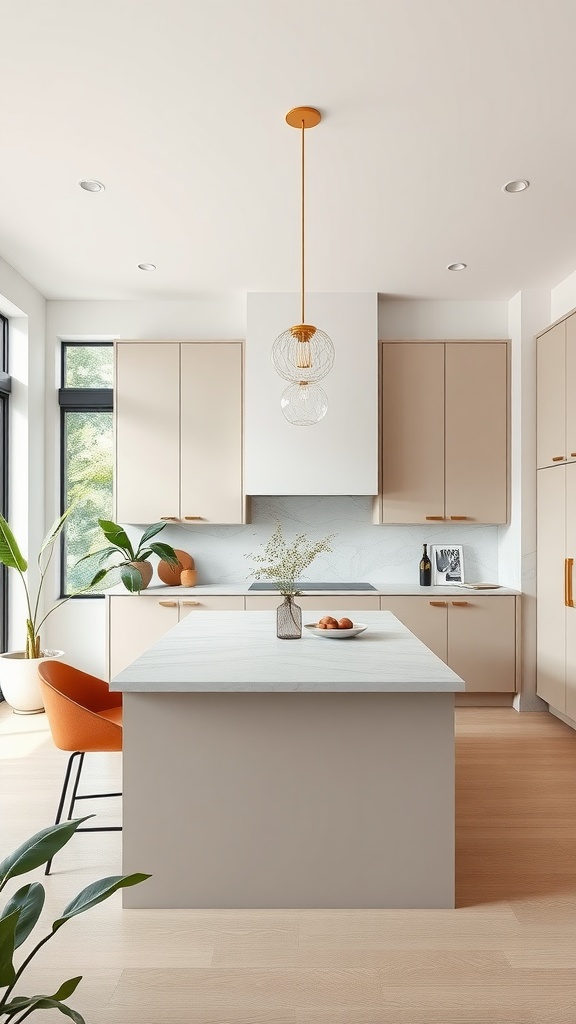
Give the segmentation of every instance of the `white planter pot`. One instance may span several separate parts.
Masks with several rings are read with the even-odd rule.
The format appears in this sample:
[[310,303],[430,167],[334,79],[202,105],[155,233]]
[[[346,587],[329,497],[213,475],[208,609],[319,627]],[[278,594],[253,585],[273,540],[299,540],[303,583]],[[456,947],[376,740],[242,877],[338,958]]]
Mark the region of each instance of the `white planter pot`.
[[0,688],[6,701],[12,708],[15,713],[24,714],[33,714],[43,712],[44,708],[40,688],[38,672],[38,667],[41,662],[62,657],[64,652],[60,650],[45,651],[41,658],[33,659],[25,659],[25,651],[20,651],[0,654]]

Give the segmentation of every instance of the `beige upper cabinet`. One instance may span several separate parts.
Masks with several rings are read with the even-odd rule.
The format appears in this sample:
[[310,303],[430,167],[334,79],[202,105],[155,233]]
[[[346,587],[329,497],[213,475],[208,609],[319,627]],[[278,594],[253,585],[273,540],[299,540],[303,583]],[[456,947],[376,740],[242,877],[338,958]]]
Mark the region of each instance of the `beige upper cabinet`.
[[149,523],[163,519],[193,523],[241,523],[245,521],[245,505],[242,489],[242,346],[240,342],[141,342],[121,341],[116,344],[115,411],[116,443],[115,501],[117,521],[128,523]]
[[486,342],[446,344],[445,383],[445,514],[446,520],[485,523],[505,523],[507,519],[507,344]]
[[[567,457],[566,432],[566,378],[567,358],[566,347],[567,321],[562,321],[537,339],[537,465],[539,469],[565,462]],[[570,317],[571,349],[571,364],[574,360],[574,318]],[[573,450],[576,454],[576,445]]]
[[382,359],[382,484],[381,523],[465,522],[498,524],[507,522],[508,435],[508,356],[506,342],[384,342]]
[[411,523],[444,518],[444,343],[384,343],[382,357],[382,440],[383,490],[382,523]]

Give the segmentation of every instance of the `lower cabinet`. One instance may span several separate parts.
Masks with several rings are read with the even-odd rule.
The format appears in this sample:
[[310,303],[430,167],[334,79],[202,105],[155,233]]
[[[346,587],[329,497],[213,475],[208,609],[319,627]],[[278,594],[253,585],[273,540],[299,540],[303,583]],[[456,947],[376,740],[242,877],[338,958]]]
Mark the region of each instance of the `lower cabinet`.
[[188,614],[209,610],[244,610],[244,598],[240,596],[185,598],[141,596],[127,595],[110,596],[108,610],[108,656],[109,678],[113,678]]
[[391,611],[424,643],[466,682],[466,692],[514,692],[516,688],[516,600],[514,596],[491,597],[441,598],[413,596],[381,596],[380,609]]

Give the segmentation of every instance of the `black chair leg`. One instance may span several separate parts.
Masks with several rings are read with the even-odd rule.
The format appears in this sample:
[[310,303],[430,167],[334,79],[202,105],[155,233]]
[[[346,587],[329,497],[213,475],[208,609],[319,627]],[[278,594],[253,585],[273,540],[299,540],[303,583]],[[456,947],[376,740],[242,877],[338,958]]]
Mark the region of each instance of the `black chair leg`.
[[[69,757],[59,802],[55,823],[55,826],[59,824],[61,820],[74,760],[77,756],[81,758],[75,782],[70,809],[68,816],[68,821],[71,817],[71,813],[76,794],[80,774],[84,757],[84,753],[79,751],[75,751]],[[45,869],[45,875],[49,875],[53,858],[50,858]]]

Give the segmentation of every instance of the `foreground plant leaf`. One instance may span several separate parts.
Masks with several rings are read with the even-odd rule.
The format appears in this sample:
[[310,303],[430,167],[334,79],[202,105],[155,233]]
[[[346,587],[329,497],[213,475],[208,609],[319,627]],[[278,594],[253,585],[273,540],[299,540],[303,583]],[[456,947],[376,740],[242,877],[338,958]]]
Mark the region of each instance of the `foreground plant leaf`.
[[0,917],[1,921],[17,910],[19,915],[16,927],[14,949],[18,948],[30,934],[39,919],[45,900],[45,889],[40,883],[28,883],[16,892],[7,903]]
[[42,830],[32,836],[0,863],[0,889],[11,878],[32,870],[44,864],[63,848],[80,825],[94,815],[88,815],[81,818],[65,822]]
[[135,873],[127,876],[110,876],[99,880],[89,885],[76,896],[68,905],[60,918],[53,922],[52,928],[55,933],[66,921],[98,904],[106,899],[119,889],[136,885],[150,877],[150,874]]

